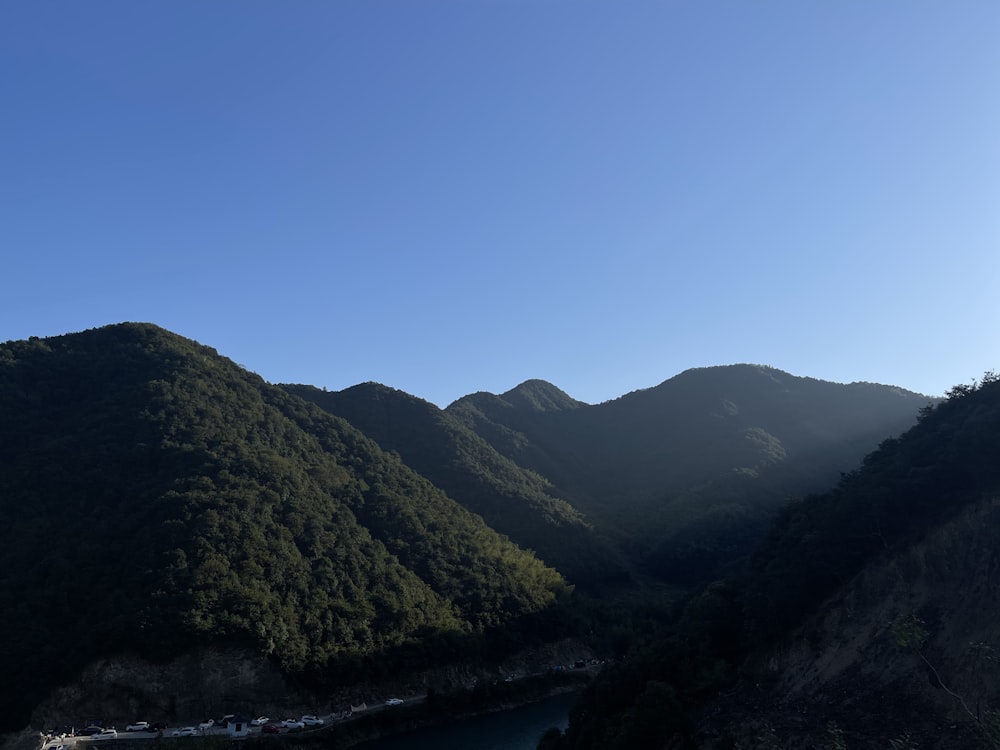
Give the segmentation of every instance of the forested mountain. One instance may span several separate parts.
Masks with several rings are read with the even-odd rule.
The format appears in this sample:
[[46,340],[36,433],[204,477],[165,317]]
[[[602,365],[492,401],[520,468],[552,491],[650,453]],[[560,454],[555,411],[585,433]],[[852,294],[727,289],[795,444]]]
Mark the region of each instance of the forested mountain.
[[[501,395],[474,393],[443,409],[386,386],[368,383],[333,394],[305,385],[272,386],[211,349],[148,324],[122,324],[76,334],[0,344],[0,523],[6,543],[0,549],[0,650],[6,677],[0,682],[1,728],[23,727],[33,706],[96,660],[128,654],[151,665],[219,644],[254,656],[304,689],[315,690],[371,672],[392,673],[475,659],[573,634],[621,650],[666,617],[677,589],[661,582],[691,586],[733,566],[761,538],[779,505],[805,488],[828,486],[881,440],[904,430],[929,399],[886,386],[827,384],[762,367],[735,366],[689,371],[653,388],[596,406],[579,402],[547,382],[531,380]],[[573,583],[594,597],[573,596]],[[727,632],[730,619],[707,628]]]
[[5,727],[23,726],[31,707],[50,689],[96,657],[131,650],[158,661],[207,642],[235,643],[269,656],[286,672],[320,674],[351,659],[417,644],[443,660],[454,637],[511,627],[549,606],[569,590],[559,574],[503,537],[343,420],[261,380],[210,349],[150,325],[126,324],[58,337],[0,345],[0,522],[5,542],[0,549],[0,652],[4,669],[0,699]]
[[499,396],[482,392],[461,398],[444,410],[415,397],[379,384],[365,384],[334,393],[307,386],[283,386],[348,421],[387,450],[398,452],[404,461],[523,547],[533,549],[577,584],[596,589],[621,579],[624,563],[670,583],[688,585],[708,577],[753,548],[781,503],[807,490],[828,487],[882,439],[907,429],[929,398],[895,388],[864,383],[843,385],[792,376],[772,368],[742,365],[690,370],[658,386],[594,406],[575,400],[550,383],[532,379]]
[[[553,495],[550,483],[535,472],[523,469],[445,411],[421,399],[379,384],[366,383],[338,392],[323,391],[312,386],[288,385],[283,388],[345,419],[377,442],[384,451],[397,451],[405,463],[422,474],[464,506],[483,517],[491,527],[509,536],[521,547],[533,550],[546,562],[555,567],[573,583],[593,589],[623,578],[627,567],[581,514],[564,500]],[[534,402],[542,408],[556,402],[558,398],[542,392]]]
[[633,392],[618,399],[594,406],[582,405],[542,381],[529,381],[500,396],[480,393],[459,399],[446,410],[520,465],[536,470],[590,511],[601,513],[616,505],[658,502],[665,496],[734,473],[755,476],[778,464],[793,468],[795,484],[828,484],[889,434],[897,434],[913,424],[917,410],[929,403],[927,397],[893,387],[866,383],[844,385],[791,375],[773,368],[749,365],[733,365],[689,370],[653,388]]
[[775,510],[792,497],[831,486],[842,471],[853,470],[864,454],[889,435],[897,435],[913,424],[918,410],[929,403],[928,397],[888,386],[863,383],[844,385],[795,376],[766,366],[736,365],[689,370],[659,385],[596,406],[580,404],[543,381],[529,381],[500,396],[478,393],[458,400],[445,410],[512,460],[547,477],[555,491],[611,537],[617,538],[644,570],[666,580],[687,585],[717,573],[721,566],[748,552],[764,532]]
[[707,750],[726,748],[1000,748],[999,682],[995,668],[1000,639],[1000,613],[995,594],[1000,581],[1000,381],[990,373],[979,385],[955,387],[944,402],[922,411],[918,424],[898,438],[885,441],[830,491],[796,501],[783,510],[743,571],[715,583],[691,599],[680,621],[597,682],[574,712],[571,726],[563,737],[551,732],[542,746],[549,749],[698,747]]

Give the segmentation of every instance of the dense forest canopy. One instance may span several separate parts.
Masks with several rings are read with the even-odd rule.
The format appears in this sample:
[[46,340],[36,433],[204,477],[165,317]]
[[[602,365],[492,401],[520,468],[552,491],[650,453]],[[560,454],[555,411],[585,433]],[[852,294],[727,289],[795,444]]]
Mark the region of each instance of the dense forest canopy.
[[[480,633],[549,606],[569,590],[559,574],[517,547],[348,424],[265,382],[202,346],[147,325],[124,325],[50,339],[7,343],[0,348],[0,510],[7,542],[0,551],[0,598],[13,604],[0,613],[0,635],[7,671],[2,702],[17,709],[4,720],[21,722],[42,691],[102,653],[130,648],[159,660],[209,638],[244,643],[271,656],[287,671],[318,670],[342,657],[374,652],[451,633]],[[81,612],[80,625],[70,629],[53,612]]]
[[555,493],[551,483],[535,472],[523,469],[447,412],[423,400],[378,384],[369,383],[334,393],[307,386],[283,386],[290,391],[345,419],[378,443],[383,450],[398,453],[406,463],[497,529],[559,570],[574,584],[592,590],[620,580],[628,573],[626,564],[576,508]]

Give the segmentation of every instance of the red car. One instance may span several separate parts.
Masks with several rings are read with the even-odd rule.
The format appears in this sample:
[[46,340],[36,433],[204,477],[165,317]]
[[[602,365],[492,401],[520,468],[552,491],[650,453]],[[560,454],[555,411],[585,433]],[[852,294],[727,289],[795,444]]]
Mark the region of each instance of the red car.
[[281,731],[281,727],[278,725],[269,723],[262,726],[261,731],[262,733],[271,734],[279,734]]

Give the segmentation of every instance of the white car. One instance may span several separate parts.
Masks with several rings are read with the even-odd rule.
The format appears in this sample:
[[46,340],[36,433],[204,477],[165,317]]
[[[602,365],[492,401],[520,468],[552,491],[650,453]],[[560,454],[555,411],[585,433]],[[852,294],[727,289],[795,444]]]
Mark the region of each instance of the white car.
[[91,740],[96,740],[117,739],[118,735],[117,731],[114,729],[108,728],[110,729],[105,729],[91,736]]
[[190,727],[185,727],[174,730],[171,732],[171,736],[175,737],[179,737],[198,736],[198,729],[192,726],[188,726]]
[[391,698],[385,701],[385,706],[398,706],[403,704],[403,700],[398,698]]
[[289,729],[301,729],[305,727],[305,725],[303,722],[293,719],[286,719],[281,723],[284,728]]
[[125,731],[129,732],[140,731],[149,731],[149,723],[145,721],[140,721],[127,725]]
[[200,723],[198,726],[198,729],[205,730],[213,728],[215,724],[214,720],[209,719]]
[[306,726],[320,726],[324,725],[324,720],[314,715],[305,715],[301,717],[300,722]]
[[264,716],[260,716],[250,721],[250,726],[262,726],[270,721],[269,717]]

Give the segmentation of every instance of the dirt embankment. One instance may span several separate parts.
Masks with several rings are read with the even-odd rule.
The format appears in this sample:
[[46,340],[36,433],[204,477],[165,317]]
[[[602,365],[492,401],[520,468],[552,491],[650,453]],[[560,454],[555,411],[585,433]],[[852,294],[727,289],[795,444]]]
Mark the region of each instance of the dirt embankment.
[[745,667],[741,687],[716,701],[705,713],[701,748],[743,747],[794,748],[822,747],[838,735],[849,750],[884,749],[907,738],[915,747],[939,750],[964,750],[993,747],[984,740],[984,728],[992,721],[1000,722],[1000,681],[1000,500],[989,498],[901,550],[890,550],[829,600],[786,646],[760,655]]

